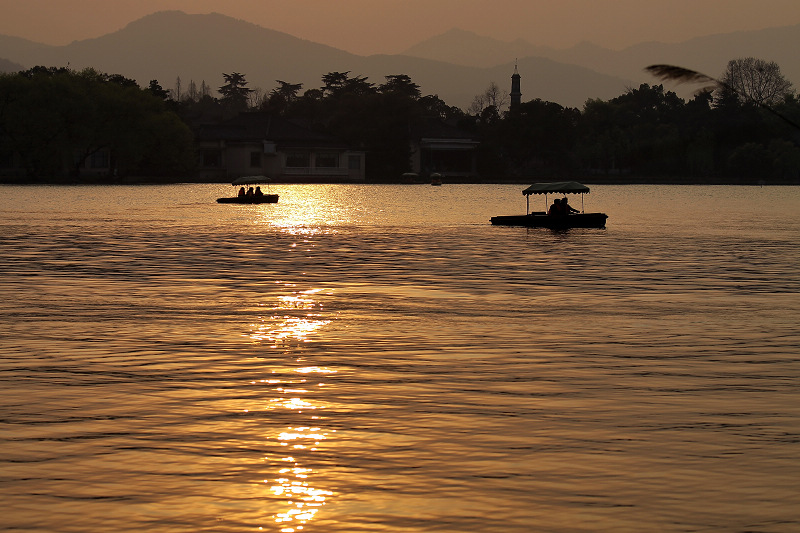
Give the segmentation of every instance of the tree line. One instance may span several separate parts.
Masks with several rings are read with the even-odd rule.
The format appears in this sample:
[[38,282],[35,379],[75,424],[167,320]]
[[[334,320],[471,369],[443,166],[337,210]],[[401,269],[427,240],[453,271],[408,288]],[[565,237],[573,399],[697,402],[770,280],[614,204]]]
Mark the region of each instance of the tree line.
[[109,153],[108,166],[118,172],[146,176],[182,175],[191,171],[194,164],[194,137],[191,130],[167,104],[163,97],[149,88],[141,89],[133,80],[88,69],[76,72],[66,68],[36,67],[26,71],[0,76],[0,172],[21,165],[26,180],[79,179],[82,168],[88,159],[99,153]]
[[535,99],[507,109],[505,95],[494,82],[465,111],[446,103],[436,95],[424,95],[408,75],[388,75],[380,85],[346,71],[323,74],[320,87],[303,90],[303,85],[279,80],[269,93],[249,88],[244,73],[226,73],[215,97],[204,80],[199,90],[193,80],[184,91],[179,81],[173,91],[166,90],[155,80],[142,89],[133,80],[88,69],[80,71],[42,67],[0,76],[0,168],[15,153],[29,180],[62,176],[79,178],[83,162],[102,149],[111,154],[110,169],[119,176],[188,177],[198,162],[192,129],[200,124],[218,121],[246,111],[267,111],[334,135],[367,153],[367,179],[393,181],[410,168],[410,140],[432,124],[448,123],[479,139],[478,169],[482,179],[553,179],[616,176],[643,178],[687,177],[695,180],[752,178],[795,183],[800,179],[800,103],[776,64],[748,58],[731,62],[720,83],[685,100],[660,85],[641,84],[610,100],[589,99],[581,110]]

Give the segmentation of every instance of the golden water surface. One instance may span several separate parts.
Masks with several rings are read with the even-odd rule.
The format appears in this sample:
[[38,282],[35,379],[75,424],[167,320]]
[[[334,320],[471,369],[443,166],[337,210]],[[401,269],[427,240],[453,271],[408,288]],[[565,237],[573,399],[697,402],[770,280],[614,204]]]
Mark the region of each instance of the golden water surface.
[[[800,187],[593,186],[584,209],[608,213],[608,228],[562,231],[490,226],[489,217],[525,211],[521,185],[445,185],[439,188],[422,185],[273,185],[279,204],[217,205],[214,198],[231,193],[225,185],[114,187],[1,187],[0,203],[0,528],[11,531],[270,531],[274,532],[655,531],[800,531]],[[532,209],[544,209],[545,198],[532,198]]]

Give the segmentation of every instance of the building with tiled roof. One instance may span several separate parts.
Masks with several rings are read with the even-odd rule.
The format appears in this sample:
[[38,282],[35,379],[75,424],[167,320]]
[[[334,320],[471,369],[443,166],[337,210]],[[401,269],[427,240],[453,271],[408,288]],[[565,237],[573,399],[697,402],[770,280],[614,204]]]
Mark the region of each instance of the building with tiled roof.
[[266,112],[247,112],[215,124],[200,125],[197,135],[201,159],[199,173],[204,180],[228,181],[239,177],[253,175],[265,175],[277,181],[365,181],[365,152],[352,149],[333,136],[305,127],[298,123]]
[[479,142],[473,138],[471,134],[444,122],[436,120],[432,120],[413,128],[411,142],[411,165],[412,171],[426,177],[433,173],[437,173],[447,177],[464,178],[477,176],[476,163],[476,152]]

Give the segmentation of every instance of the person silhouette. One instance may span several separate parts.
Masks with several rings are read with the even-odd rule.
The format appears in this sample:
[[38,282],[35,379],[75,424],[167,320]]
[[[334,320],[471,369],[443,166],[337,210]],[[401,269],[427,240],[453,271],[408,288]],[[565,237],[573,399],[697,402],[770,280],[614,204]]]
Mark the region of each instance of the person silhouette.
[[564,215],[568,215],[571,213],[577,213],[580,211],[578,210],[573,208],[568,204],[568,200],[565,196],[561,201],[561,206],[562,214]]
[[548,211],[548,216],[560,216],[562,213],[561,204],[561,200],[559,199],[554,199],[553,203],[550,207]]

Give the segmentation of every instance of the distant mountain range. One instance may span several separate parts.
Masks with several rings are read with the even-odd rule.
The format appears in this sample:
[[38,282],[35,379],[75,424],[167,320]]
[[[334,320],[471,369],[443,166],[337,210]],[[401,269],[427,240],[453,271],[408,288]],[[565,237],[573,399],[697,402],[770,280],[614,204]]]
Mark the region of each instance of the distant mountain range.
[[794,83],[800,83],[800,64],[795,56],[800,43],[800,24],[763,30],[706,36],[675,44],[652,42],[638,44],[619,51],[610,50],[585,42],[568,49],[556,49],[533,45],[521,39],[510,42],[501,41],[458,29],[454,29],[415,45],[402,53],[406,55],[469,66],[488,67],[507,62],[516,57],[542,57],[558,62],[580,66],[610,75],[628,79],[642,79],[642,68],[648,65],[662,63],[674,64],[697,70],[716,77],[723,73],[729,60],[749,56],[777,62],[786,77]]
[[[449,104],[464,108],[492,82],[510,89],[510,79],[516,64],[522,79],[523,102],[537,98],[580,109],[588,98],[610,99],[623,93],[627,87],[659,82],[642,71],[645,66],[657,63],[676,64],[718,77],[732,58],[751,56],[776,61],[789,81],[800,82],[800,64],[795,57],[800,41],[800,25],[703,37],[676,44],[644,43],[615,52],[586,42],[564,51],[532,45],[523,40],[506,42],[455,29],[415,45],[399,55],[360,56],[219,14],[191,15],[176,11],[164,11],[143,17],[120,30],[98,38],[74,42],[65,46],[50,46],[15,37],[0,36],[0,71],[14,71],[39,65],[80,69],[87,67],[132,78],[145,87],[153,78],[170,90],[180,76],[184,90],[192,79],[198,86],[203,82],[214,89],[224,84],[222,73],[244,73],[250,88],[260,88],[267,93],[277,85],[276,80],[303,84],[304,89],[321,87],[323,74],[338,71],[366,77],[375,84],[384,83],[386,75],[405,74],[421,87],[422,94],[436,94]],[[683,88],[682,95],[689,95],[692,88]]]

